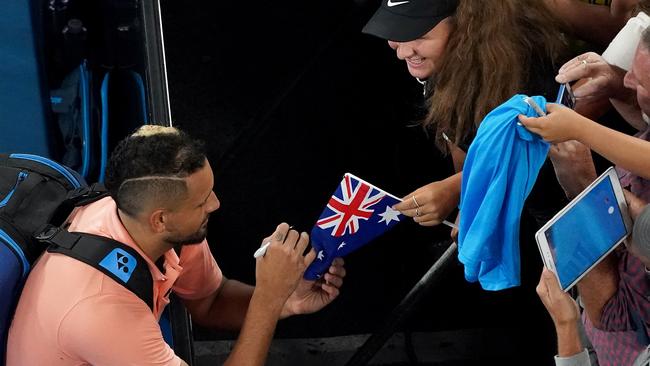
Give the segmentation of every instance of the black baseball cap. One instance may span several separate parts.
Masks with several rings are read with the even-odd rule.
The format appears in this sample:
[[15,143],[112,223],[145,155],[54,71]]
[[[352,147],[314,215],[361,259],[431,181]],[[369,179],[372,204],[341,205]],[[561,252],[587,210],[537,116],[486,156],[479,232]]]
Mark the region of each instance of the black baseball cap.
[[362,32],[388,40],[402,42],[412,41],[420,37],[428,32],[436,26],[440,21],[454,13],[458,4],[458,0],[382,0],[382,5],[364,27]]

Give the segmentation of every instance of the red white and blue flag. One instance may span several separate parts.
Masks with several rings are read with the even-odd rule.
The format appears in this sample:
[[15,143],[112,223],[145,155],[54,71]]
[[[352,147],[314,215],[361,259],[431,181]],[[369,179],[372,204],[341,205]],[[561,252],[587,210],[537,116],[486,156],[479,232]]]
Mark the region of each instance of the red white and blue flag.
[[311,245],[317,253],[317,257],[305,272],[305,278],[312,280],[318,279],[329,267],[334,258],[344,256],[354,251],[385,232],[399,222],[401,214],[391,207],[402,200],[356,177],[350,173],[346,173],[311,232]]

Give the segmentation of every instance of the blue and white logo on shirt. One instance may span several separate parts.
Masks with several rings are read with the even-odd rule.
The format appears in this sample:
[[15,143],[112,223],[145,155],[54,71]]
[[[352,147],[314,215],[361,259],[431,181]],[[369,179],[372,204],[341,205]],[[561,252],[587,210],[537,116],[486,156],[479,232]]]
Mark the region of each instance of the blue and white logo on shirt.
[[125,283],[127,283],[137,265],[137,259],[127,252],[119,248],[115,248],[98,264],[112,273]]

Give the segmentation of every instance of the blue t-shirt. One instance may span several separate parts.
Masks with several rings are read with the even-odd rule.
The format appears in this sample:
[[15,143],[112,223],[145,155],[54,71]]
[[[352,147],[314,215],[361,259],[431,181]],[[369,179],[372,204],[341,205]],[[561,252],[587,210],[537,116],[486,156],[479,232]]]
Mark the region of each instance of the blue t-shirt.
[[[549,150],[550,145],[518,123],[518,115],[537,116],[533,109],[524,102],[525,95],[516,95],[489,113],[482,122],[470,147],[464,164],[460,206],[461,216],[458,239],[459,249],[458,258],[465,266],[465,278],[472,283],[478,281],[485,290],[500,290],[520,285],[520,265],[519,246],[520,218],[524,203],[535,182]],[[546,99],[537,95],[533,100],[545,111]]]

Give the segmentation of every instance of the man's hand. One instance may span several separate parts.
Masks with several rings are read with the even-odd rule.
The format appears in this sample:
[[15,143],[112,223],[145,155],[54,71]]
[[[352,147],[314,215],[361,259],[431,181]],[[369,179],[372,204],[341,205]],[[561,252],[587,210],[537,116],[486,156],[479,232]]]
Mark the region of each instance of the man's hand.
[[558,144],[552,145],[549,151],[549,156],[553,164],[557,179],[564,190],[567,198],[573,199],[592,182],[596,179],[596,173],[590,149],[583,144],[575,140],[571,140]]
[[578,321],[580,317],[580,313],[578,305],[572,297],[561,289],[557,279],[552,272],[544,268],[538,285],[536,289],[537,293],[552,319],[554,323],[558,339],[558,354],[561,358],[575,355],[579,353],[583,350],[580,339],[578,329]]
[[296,288],[306,268],[315,258],[315,254],[313,250],[305,256],[302,256],[309,242],[308,234],[304,232],[300,234],[294,230],[290,230],[289,225],[283,222],[269,238],[271,244],[267,248],[265,255],[257,259],[256,270],[256,286],[255,290],[272,304],[283,306],[287,299]]
[[573,59],[561,67],[555,80],[561,83],[579,80],[573,87],[574,94],[577,100],[576,111],[592,119],[600,118],[606,111],[610,105],[614,106],[621,116],[632,126],[639,130],[644,130],[647,126],[642,118],[642,114],[637,102],[635,90],[626,88],[623,81],[626,73],[623,69],[607,63],[602,57],[590,51]]
[[553,272],[544,267],[539,283],[536,288],[537,293],[556,326],[567,325],[575,325],[579,318],[580,314],[578,306],[574,299],[560,288],[558,281]]
[[578,56],[567,62],[559,69],[558,74],[555,79],[559,83],[566,83],[584,79],[584,83],[580,84],[573,89],[576,99],[596,99],[603,98],[626,99],[631,92],[623,86],[623,81],[626,71],[616,66],[608,64],[601,56],[593,52],[589,52]]
[[316,258],[313,250],[306,257],[303,254],[309,242],[309,237],[305,232],[299,234],[283,222],[267,240],[270,241],[265,254],[256,260],[256,286],[253,292],[239,337],[230,355],[224,364],[225,366],[254,365],[264,365],[276,325],[287,299],[296,288],[307,266]]
[[628,211],[633,222],[634,220],[635,222],[640,213],[644,210],[648,203],[639,198],[635,195],[626,189],[623,190],[623,191],[628,207]]
[[393,208],[406,216],[413,217],[415,222],[423,226],[434,226],[440,224],[457,207],[459,200],[461,175],[457,174],[444,180],[431,183],[420,188],[406,195],[401,203],[395,205]]
[[293,315],[313,313],[323,308],[332,302],[339,294],[339,290],[343,283],[343,279],[346,275],[346,271],[344,267],[344,260],[341,258],[335,258],[327,273],[320,279],[316,281],[311,281],[302,279],[295,290],[290,296],[286,302],[281,315],[282,318]]

